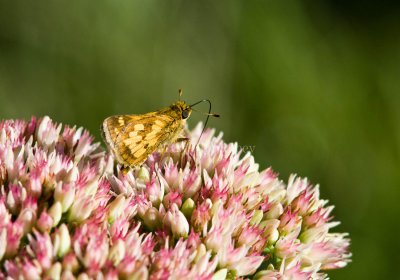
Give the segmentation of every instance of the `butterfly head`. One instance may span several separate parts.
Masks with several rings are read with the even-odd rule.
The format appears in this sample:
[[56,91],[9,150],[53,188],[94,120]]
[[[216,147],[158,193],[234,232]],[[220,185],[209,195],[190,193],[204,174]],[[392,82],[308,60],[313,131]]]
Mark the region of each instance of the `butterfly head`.
[[182,119],[183,120],[188,119],[190,116],[192,112],[192,108],[187,104],[183,101],[180,100],[176,102],[171,106],[173,110],[174,110],[179,113]]

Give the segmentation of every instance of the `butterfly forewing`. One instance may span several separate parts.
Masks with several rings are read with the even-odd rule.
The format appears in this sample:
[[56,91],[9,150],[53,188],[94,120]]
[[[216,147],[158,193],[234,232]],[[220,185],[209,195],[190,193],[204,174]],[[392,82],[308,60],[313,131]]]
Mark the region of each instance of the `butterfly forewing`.
[[115,156],[117,161],[127,166],[137,166],[143,163],[149,155],[158,149],[162,145],[173,142],[177,138],[184,127],[184,123],[176,111],[171,108],[168,108],[155,112],[139,115],[123,115],[110,117],[105,120],[103,126],[104,136]]

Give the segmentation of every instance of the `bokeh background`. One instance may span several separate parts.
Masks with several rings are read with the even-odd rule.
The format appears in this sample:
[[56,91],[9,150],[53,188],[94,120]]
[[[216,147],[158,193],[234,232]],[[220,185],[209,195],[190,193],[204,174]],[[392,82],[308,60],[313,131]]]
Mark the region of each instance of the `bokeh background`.
[[[167,106],[178,98],[177,89],[184,88],[184,99],[191,103],[207,97],[213,101],[213,111],[221,113],[222,119],[210,119],[210,126],[224,132],[226,141],[237,141],[243,147],[255,147],[254,154],[262,169],[271,166],[286,180],[292,171],[321,185],[322,196],[335,205],[334,216],[343,223],[336,230],[351,233],[353,261],[347,268],[329,273],[332,279],[399,279],[400,179],[400,5],[383,1],[377,5],[368,1],[155,1],[0,1],[0,118],[26,118],[48,115],[55,121],[87,127],[100,141],[99,126],[106,116],[123,113],[143,113]],[[189,122],[192,127],[205,117],[195,113]],[[208,107],[204,104],[197,108],[206,111]]]

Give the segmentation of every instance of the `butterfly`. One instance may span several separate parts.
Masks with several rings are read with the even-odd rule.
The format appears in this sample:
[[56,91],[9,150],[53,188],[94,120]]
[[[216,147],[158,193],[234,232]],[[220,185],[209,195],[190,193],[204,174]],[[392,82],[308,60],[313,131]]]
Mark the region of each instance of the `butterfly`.
[[108,117],[103,122],[102,129],[102,136],[108,147],[114,156],[117,162],[125,168],[130,168],[142,165],[152,153],[162,148],[179,140],[183,140],[187,141],[188,139],[183,137],[183,133],[185,128],[187,119],[189,118],[193,110],[193,106],[205,101],[209,103],[209,110],[203,132],[208,120],[208,116],[212,116],[219,117],[219,115],[211,113],[211,102],[206,99],[190,105],[180,99],[183,91],[179,90],[179,100],[167,107],[158,111],[137,115],[119,115]]

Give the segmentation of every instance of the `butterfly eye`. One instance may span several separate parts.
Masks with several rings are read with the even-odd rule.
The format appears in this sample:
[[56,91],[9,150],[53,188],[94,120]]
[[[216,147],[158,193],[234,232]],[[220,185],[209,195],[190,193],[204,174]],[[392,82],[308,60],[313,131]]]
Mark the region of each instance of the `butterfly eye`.
[[182,111],[182,119],[187,119],[189,116],[189,111],[186,109]]

